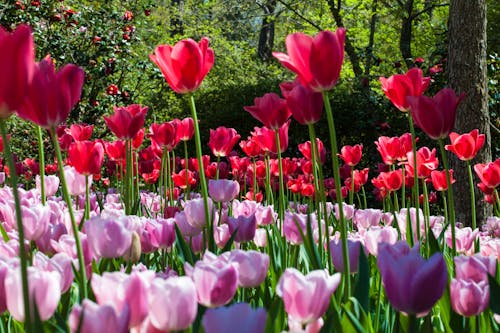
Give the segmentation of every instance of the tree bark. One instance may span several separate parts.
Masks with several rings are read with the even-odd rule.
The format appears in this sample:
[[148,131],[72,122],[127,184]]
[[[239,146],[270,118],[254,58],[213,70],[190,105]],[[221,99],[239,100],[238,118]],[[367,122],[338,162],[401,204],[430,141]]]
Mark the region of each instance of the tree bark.
[[268,0],[262,7],[264,11],[264,16],[262,20],[262,23],[259,36],[258,51],[258,55],[263,61],[267,61],[271,58],[274,45],[275,21],[274,13],[276,6],[276,0]]
[[[449,85],[458,93],[466,92],[466,97],[459,106],[455,126],[455,132],[462,134],[477,129],[486,136],[486,143],[475,159],[470,163],[475,164],[491,161],[491,139],[489,123],[487,82],[486,47],[486,0],[450,0],[449,18],[448,73]],[[455,203],[457,220],[467,225],[471,225],[471,207],[467,171],[465,163],[452,156],[450,164],[454,171],[456,181],[454,185]],[[477,221],[479,225],[484,222],[485,217],[491,215],[491,209],[483,200],[483,196],[476,187],[476,195]],[[478,179],[474,174],[474,179],[477,184]]]
[[411,46],[412,38],[413,11],[414,0],[408,0],[403,4],[404,10],[401,23],[401,28],[399,46],[401,54],[407,66],[407,68],[411,68],[415,66],[412,56]]

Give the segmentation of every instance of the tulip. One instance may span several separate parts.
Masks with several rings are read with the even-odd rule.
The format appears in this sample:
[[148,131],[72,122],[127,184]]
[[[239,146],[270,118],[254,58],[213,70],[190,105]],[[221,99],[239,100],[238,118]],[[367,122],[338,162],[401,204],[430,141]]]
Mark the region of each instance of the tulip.
[[245,142],[245,140],[240,141],[239,145],[243,152],[249,157],[256,157],[260,155],[261,153],[261,148],[260,146],[253,137],[248,137],[248,138]]
[[171,152],[176,146],[178,142],[176,134],[176,125],[172,122],[167,122],[160,124],[152,124],[150,127],[150,133],[149,137],[162,149],[166,149]]
[[452,279],[450,286],[450,299],[453,310],[460,315],[468,317],[478,315],[487,309],[489,303],[490,289],[487,281],[476,282],[472,280]]
[[194,123],[193,118],[189,117],[188,117],[181,120],[177,119],[174,119],[174,123],[176,127],[176,139],[178,142],[181,141],[187,141],[191,139],[193,137],[194,133]]
[[465,95],[463,94],[456,96],[454,91],[452,89],[444,88],[437,93],[433,98],[422,96],[415,97],[411,96],[407,98],[411,110],[411,114],[416,126],[423,130],[429,137],[436,140],[446,138],[451,132],[454,127],[457,109],[459,104]]
[[237,264],[238,278],[238,285],[242,287],[257,287],[265,280],[269,267],[269,257],[267,254],[251,250],[247,251],[237,250],[232,250],[229,256],[228,262]]
[[[311,160],[312,156],[311,151],[312,153],[311,141],[305,141],[307,142],[298,145],[298,149],[307,160]],[[326,159],[326,149],[324,146],[323,142],[318,138],[317,137],[316,142],[317,149],[319,152],[319,159],[321,163],[324,163]]]
[[[45,193],[47,196],[51,196],[55,195],[59,188],[60,181],[59,177],[58,177],[54,175],[45,175],[44,177]],[[41,176],[37,175],[35,181],[37,190],[40,191],[41,185],[40,177]]]
[[252,309],[248,303],[238,303],[227,307],[222,307],[215,309],[208,309],[203,316],[202,322],[205,333],[230,333],[234,332],[245,333],[265,333],[267,314],[264,308]]
[[148,110],[148,107],[143,107],[137,104],[133,104],[126,107],[113,107],[114,113],[109,116],[104,116],[104,119],[109,129],[115,134],[118,139],[130,139],[134,138],[141,128],[143,127],[146,114]]
[[299,123],[303,125],[314,124],[320,120],[323,108],[323,98],[321,93],[313,91],[311,88],[304,86],[297,80],[292,83],[284,83],[280,84],[281,91],[286,100],[286,102],[293,118]]
[[[479,230],[477,229],[472,230],[469,226],[464,228],[456,228],[455,231],[456,235],[455,237],[456,247],[456,251],[462,253],[468,253],[473,252],[474,248],[474,242],[479,235]],[[452,242],[451,225],[450,228],[445,232],[445,236],[446,242],[451,249],[453,244]]]
[[242,137],[232,128],[227,128],[222,126],[214,130],[210,129],[210,136],[208,144],[210,148],[213,155],[219,157],[224,157],[229,155],[234,146],[239,140]]
[[384,243],[391,244],[395,244],[398,240],[398,233],[397,229],[390,226],[385,226],[383,227],[372,227],[365,232],[364,239],[365,239],[364,243],[366,248],[368,252],[374,256],[378,256],[378,251],[380,244]]
[[358,164],[361,159],[362,155],[362,151],[363,145],[361,144],[357,144],[359,145],[349,146],[349,145],[341,147],[341,152],[339,155],[346,164],[352,167]]
[[[278,152],[275,135],[275,131],[265,127],[261,128],[255,127],[252,133],[255,139],[259,144],[264,152],[271,152],[276,154]],[[282,153],[287,150],[289,137],[288,136],[288,132],[290,124],[290,120],[282,125],[278,130],[280,146],[280,150]]]
[[175,186],[176,186],[182,189],[186,189],[188,186],[192,187],[197,184],[197,181],[193,172],[190,171],[185,169],[182,169],[179,173],[175,173],[171,176]]
[[326,270],[315,270],[310,272],[305,276],[300,272],[294,268],[287,268],[280,278],[276,287],[276,294],[283,299],[285,309],[289,316],[303,324],[307,324],[316,320],[323,316],[327,309],[330,303],[331,296],[338,286],[341,278],[340,272],[330,276]]
[[[358,240],[352,240],[348,239],[348,257],[350,270],[350,274],[358,272],[360,250],[363,250],[361,242]],[[338,239],[330,241],[329,245],[333,263],[336,271],[340,272],[345,273],[343,257],[342,243]]]
[[398,168],[398,170],[386,172],[381,172],[377,177],[372,179],[372,184],[382,191],[392,192],[400,189],[403,183],[402,174],[402,170]]
[[128,333],[129,312],[127,307],[119,314],[111,304],[99,305],[87,299],[83,299],[82,305],[76,304],[74,305],[69,317],[69,326],[72,333],[78,332],[81,333],[109,332],[122,333]]
[[76,141],[70,145],[68,151],[68,155],[71,165],[75,168],[78,173],[88,176],[94,174],[100,174],[100,170],[104,157],[104,149],[101,143],[97,141]]
[[[426,147],[421,147],[417,152],[417,159],[416,157],[417,165],[417,173],[419,178],[425,178],[430,176],[431,172],[437,168],[439,162],[436,156],[436,150],[435,148],[431,150]],[[413,152],[407,152],[408,163],[404,165],[407,172],[407,175],[413,177],[414,173],[414,163]]]
[[443,294],[448,280],[448,274],[445,261],[441,253],[437,253],[433,255],[427,260],[420,256],[418,244],[411,251],[406,241],[400,241],[394,245],[385,244],[385,243],[379,245],[379,251],[377,262],[380,272],[387,297],[394,308],[402,312],[419,316],[426,315]]
[[315,91],[319,92],[331,90],[335,85],[339,77],[344,55],[344,49],[345,29],[339,27],[336,32],[324,31],[319,32],[314,38],[302,33],[296,33],[288,35],[286,39],[286,46],[288,54],[273,52],[273,56],[277,58],[283,66],[297,74],[302,84],[308,86]]
[[121,140],[116,140],[118,141],[110,142],[104,142],[105,151],[110,161],[121,161],[125,160],[126,151],[125,150],[125,141]]
[[357,227],[358,230],[368,229],[373,226],[379,226],[382,216],[383,212],[378,209],[360,209],[355,212],[353,219],[353,222]]
[[[206,226],[207,222],[205,218],[205,213],[204,200],[201,198],[195,198],[197,199],[192,199],[186,202],[184,207],[184,211],[187,219],[187,223],[193,227],[202,229]],[[211,213],[213,209],[213,203],[211,199],[207,197],[208,209]]]
[[75,168],[71,166],[64,166],[64,174],[70,195],[77,195],[84,194],[86,190],[86,183],[85,178],[87,177],[89,185],[90,186],[92,182],[92,177],[90,176],[85,176],[77,172]]
[[266,93],[263,97],[255,98],[253,106],[245,106],[244,109],[252,115],[256,119],[260,121],[264,126],[274,130],[280,128],[290,117],[291,113],[289,109],[285,100],[280,98],[277,94],[273,93]]
[[232,180],[222,179],[217,180],[209,180],[208,188],[209,194],[212,199],[217,202],[228,202],[236,198],[240,190],[240,186],[238,182]]
[[255,236],[257,226],[257,222],[254,214],[249,217],[239,216],[237,218],[229,217],[227,223],[229,227],[229,232],[232,234],[236,232],[235,241],[240,242],[245,242],[252,241]]
[[94,125],[76,124],[72,124],[69,129],[66,129],[66,133],[72,136],[75,141],[85,141],[90,140],[92,133]]
[[123,219],[94,217],[89,220],[85,221],[85,229],[87,234],[90,247],[95,256],[107,258],[115,258],[123,256],[130,248],[132,240],[132,232],[125,227]]
[[487,275],[495,276],[496,274],[497,258],[494,256],[485,256],[480,254],[476,254],[472,256],[461,255],[454,258],[455,267],[456,271],[456,278],[463,280],[471,280],[478,283],[482,281],[488,281]]
[[2,74],[0,78],[0,118],[5,118],[10,117],[11,113],[20,109],[32,80],[35,68],[35,48],[31,28],[24,24],[19,26],[11,33],[7,32],[4,28],[0,26],[0,49],[3,50],[0,54],[0,71]]
[[188,237],[192,237],[196,236],[200,234],[204,225],[199,227],[193,226],[189,223],[188,224],[188,219],[186,214],[183,210],[175,215],[174,219],[177,226],[180,230],[183,236]]
[[[430,175],[433,186],[434,187],[436,191],[446,191],[448,187],[446,177],[446,171],[441,171],[433,170]],[[450,178],[450,182],[452,185],[456,181],[453,177],[453,171],[451,168],[449,171]]]
[[198,89],[204,78],[208,73],[214,64],[214,53],[212,49],[208,47],[209,42],[208,38],[204,37],[197,43],[191,39],[182,40],[173,46],[167,45],[160,45],[156,47],[154,54],[150,54],[149,58],[158,66],[169,85],[176,93],[183,94],[192,92]]
[[60,70],[56,72],[54,63],[51,58],[48,56],[36,65],[32,83],[27,92],[27,97],[18,111],[19,117],[32,122],[46,129],[54,129],[68,118],[70,110],[79,102],[84,80],[84,72],[82,68],[72,64],[65,65]]
[[196,288],[197,297],[198,303],[207,307],[217,307],[229,303],[235,295],[238,283],[238,274],[234,265],[222,261],[222,259],[216,258],[212,262],[208,262],[204,260],[198,260],[193,268],[187,261],[184,265],[186,275],[192,279]]
[[401,143],[399,137],[395,137],[389,138],[381,135],[375,143],[377,147],[377,150],[380,154],[383,160],[386,165],[391,165],[395,163],[402,155],[401,150]]
[[282,232],[284,235],[287,241],[294,245],[302,244],[304,241],[301,234],[301,230],[304,237],[307,237],[307,223],[311,223],[311,228],[314,229],[317,225],[316,219],[315,215],[309,215],[298,213],[294,213],[286,212],[285,215],[282,228]]
[[405,74],[400,74],[394,75],[388,78],[380,77],[380,81],[382,85],[382,89],[386,95],[396,108],[403,112],[410,110],[410,105],[407,100],[407,96],[421,96],[429,86],[430,82],[430,77],[424,77],[421,69],[416,67],[411,69]]
[[450,145],[446,145],[445,149],[454,153],[459,159],[464,161],[468,161],[472,159],[476,156],[478,152],[483,146],[485,142],[485,134],[479,134],[479,130],[475,129],[468,133],[460,135],[454,132],[450,133],[449,136],[451,143]]
[[35,241],[42,237],[49,228],[50,216],[50,210],[49,206],[45,206],[41,204],[37,204],[29,207],[23,206],[21,207],[23,227],[24,227],[25,239]]
[[493,189],[500,185],[500,158],[499,158],[493,162],[491,162],[484,164],[478,164],[474,165],[474,170],[480,179],[484,186],[488,188]]

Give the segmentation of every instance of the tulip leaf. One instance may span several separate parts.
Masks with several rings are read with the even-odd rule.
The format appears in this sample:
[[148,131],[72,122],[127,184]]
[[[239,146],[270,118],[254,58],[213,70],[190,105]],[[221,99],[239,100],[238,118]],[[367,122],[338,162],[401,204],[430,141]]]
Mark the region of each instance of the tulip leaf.
[[373,329],[371,321],[371,317],[367,315],[356,298],[351,297],[347,303],[343,304],[343,307],[345,311],[342,320],[342,331],[345,332],[370,333],[372,333]]
[[341,332],[343,331],[340,314],[339,311],[337,303],[334,297],[332,297],[332,301],[331,301],[325,317],[326,319],[323,326],[320,331],[320,333]]
[[354,293],[354,295],[359,302],[363,309],[367,312],[369,312],[369,303],[370,281],[370,270],[367,257],[364,251],[363,247],[361,247],[359,253],[359,257],[358,274],[357,281]]
[[315,242],[313,238],[312,224],[311,222],[310,215],[308,215],[307,222],[307,235],[308,241],[310,245],[310,249],[312,253],[311,253],[314,259],[313,262],[313,267],[316,269],[323,269],[323,267],[320,256],[319,255],[318,249]]
[[490,297],[489,306],[493,313],[500,313],[500,287],[496,279],[490,275],[488,273],[488,278],[490,290]]
[[236,228],[223,248],[221,252],[222,253],[229,251],[230,251],[231,248],[234,242],[235,237],[237,236],[238,228]]
[[427,234],[427,240],[429,244],[430,253],[429,254],[428,253],[429,257],[433,254],[439,252],[441,252],[439,244],[431,228],[429,228]]
[[187,261],[189,264],[194,265],[193,255],[191,250],[185,240],[182,234],[182,233],[178,227],[177,224],[174,224],[176,235],[177,242],[176,243],[179,249],[179,251],[183,260],[183,261]]

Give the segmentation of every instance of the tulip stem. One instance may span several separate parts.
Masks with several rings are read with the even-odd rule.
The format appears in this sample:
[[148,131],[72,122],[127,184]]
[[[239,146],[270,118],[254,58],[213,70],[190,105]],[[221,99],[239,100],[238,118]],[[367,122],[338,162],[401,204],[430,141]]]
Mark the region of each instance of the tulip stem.
[[85,200],[84,219],[87,220],[90,218],[90,197],[89,180],[89,176],[85,176],[85,187],[86,193]]
[[171,158],[170,153],[167,148],[166,162],[166,166],[165,181],[167,188],[167,197],[169,206],[173,206],[173,202],[172,179],[172,175]]
[[44,182],[45,174],[44,149],[43,142],[42,129],[40,126],[36,126],[37,130],[38,142],[39,164],[39,169],[41,196],[41,201],[44,206],[46,202],[45,189],[45,180]]
[[345,293],[344,295],[346,300],[350,298],[351,292],[350,269],[350,264],[348,255],[347,232],[346,222],[344,217],[342,193],[340,179],[340,174],[338,156],[338,150],[336,134],[333,115],[328,93],[329,92],[323,91],[322,93],[326,112],[330,136],[331,152],[335,185],[336,193],[336,200],[338,205],[340,229],[341,233],[342,250],[344,266],[343,280],[345,281]]
[[[471,202],[472,227],[472,231],[476,229],[476,217],[475,196],[475,192],[473,180],[472,168],[469,160],[466,161],[466,162],[468,173],[469,186]],[[477,238],[474,243],[475,252],[479,252],[479,241]]]
[[220,161],[220,157],[221,156],[217,155],[217,160],[216,175],[215,179],[218,180],[219,180],[219,173]]
[[[415,203],[416,215],[416,231],[417,239],[420,243],[420,220],[419,211],[420,213],[419,193],[418,170],[417,157],[416,136],[414,126],[413,119],[410,113],[408,111],[407,116],[408,118],[412,141],[413,161],[413,176],[414,180],[413,189],[413,198]],[[403,181],[404,183],[404,178]]]
[[449,169],[448,161],[444,146],[443,140],[440,138],[438,141],[445,170],[446,175],[447,187],[448,203],[450,223],[451,228],[452,242],[452,257],[456,257],[456,245],[455,214],[453,194]]
[[166,201],[165,190],[166,186],[165,181],[166,156],[167,151],[165,148],[162,153],[161,164],[160,168],[159,181],[159,192],[158,190],[160,197],[160,206],[163,212],[165,211],[165,210],[166,205],[162,202]]
[[62,189],[63,197],[66,203],[70,217],[73,234],[75,240],[75,244],[77,252],[79,267],[80,284],[79,289],[80,297],[80,301],[87,297],[87,281],[85,264],[83,254],[81,241],[79,235],[79,230],[76,224],[75,216],[74,216],[72,204],[67,185],[64,172],[62,155],[58,140],[57,135],[54,128],[51,128],[50,132],[52,137],[57,158],[59,175]]
[[5,154],[3,155],[6,157],[10,174],[9,179],[14,199],[16,215],[16,219],[18,232],[20,267],[22,284],[25,319],[25,325],[26,331],[31,332],[33,328],[33,323],[31,320],[30,304],[28,282],[28,275],[27,268],[28,264],[25,243],[24,230],[20,200],[18,190],[18,180],[15,165],[10,147],[5,121],[3,118],[0,118],[0,129],[4,147]]
[[401,168],[402,174],[402,184],[401,189],[402,201],[401,199],[402,204],[402,208],[406,208],[406,187],[405,176],[406,178],[405,172],[405,168],[403,167]]
[[187,141],[185,140],[183,141],[184,145],[185,165],[185,176],[186,180],[185,195],[185,199],[189,200],[190,198],[190,192],[189,175],[188,170],[189,172],[189,165],[188,152]]
[[275,137],[277,149],[278,158],[279,174],[279,216],[280,220],[283,220],[284,216],[285,208],[286,204],[284,191],[283,170],[280,141],[279,134],[279,129],[275,129]]
[[257,174],[256,165],[255,157],[252,157],[253,169],[253,195],[254,201],[257,191],[257,177],[256,172]]
[[[200,134],[197,115],[195,102],[193,94],[190,94],[190,104],[191,112],[194,124],[194,131],[196,151],[198,161],[199,171],[199,177],[201,189],[204,205],[205,219],[207,227],[212,225],[210,222],[210,216],[208,202],[208,192],[203,162],[202,156],[202,152]],[[208,231],[209,235],[209,244],[215,244],[213,229]]]

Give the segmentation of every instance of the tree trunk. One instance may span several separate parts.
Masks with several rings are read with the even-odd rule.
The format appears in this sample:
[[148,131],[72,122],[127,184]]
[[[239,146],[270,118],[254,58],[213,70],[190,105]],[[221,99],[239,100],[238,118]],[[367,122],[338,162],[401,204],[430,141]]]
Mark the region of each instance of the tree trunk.
[[259,36],[258,51],[258,55],[263,61],[267,61],[271,58],[274,45],[275,22],[274,13],[276,6],[276,0],[270,0],[265,3],[262,7],[264,11],[264,15]]
[[[466,92],[466,97],[459,106],[455,127],[455,132],[462,134],[477,129],[486,136],[486,141],[484,146],[477,156],[471,163],[482,163],[491,161],[491,140],[489,122],[487,82],[486,47],[486,0],[450,0],[449,17],[448,76],[450,86],[458,93]],[[454,185],[455,203],[457,220],[467,225],[471,225],[471,207],[467,171],[465,162],[460,161],[452,155],[451,166],[454,170],[456,181]],[[476,188],[477,221],[479,225],[484,222],[485,217],[491,214],[491,209],[483,200],[483,196]],[[479,180],[474,174],[475,184]]]
[[404,11],[401,24],[401,28],[399,46],[401,54],[408,68],[414,67],[414,62],[412,58],[411,44],[412,40],[412,35],[413,13],[413,0],[409,0],[404,3]]

